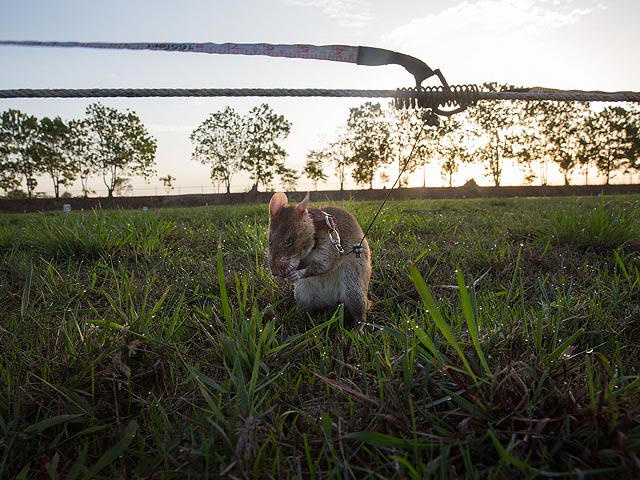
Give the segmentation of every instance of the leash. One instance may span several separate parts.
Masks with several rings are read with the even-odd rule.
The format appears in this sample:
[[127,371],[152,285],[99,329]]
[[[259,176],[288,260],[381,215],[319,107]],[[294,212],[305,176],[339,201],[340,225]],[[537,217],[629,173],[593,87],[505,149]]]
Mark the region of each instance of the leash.
[[[348,255],[354,252],[357,258],[361,257],[363,250],[363,243],[375,222],[382,211],[391,194],[400,180],[410,162],[425,128],[425,126],[436,126],[440,123],[438,117],[430,111],[427,111],[423,117],[423,122],[409,154],[405,160],[403,165],[396,179],[373,218],[364,232],[363,236],[359,243],[352,245],[351,250],[347,252],[343,251],[337,250],[343,255]],[[330,239],[333,241],[330,234]]]

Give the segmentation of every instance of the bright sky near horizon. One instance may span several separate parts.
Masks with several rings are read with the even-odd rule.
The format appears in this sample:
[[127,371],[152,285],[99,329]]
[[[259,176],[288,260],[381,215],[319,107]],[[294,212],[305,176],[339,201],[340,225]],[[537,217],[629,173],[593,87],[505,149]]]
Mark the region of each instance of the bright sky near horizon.
[[[231,2],[198,0],[112,0],[108,2],[84,0],[0,0],[0,40],[78,41],[83,42],[200,42],[340,44],[380,47],[412,55],[441,70],[451,84],[481,83],[491,81],[527,86],[606,91],[640,90],[640,1],[634,0],[415,0],[391,2],[387,0],[256,0]],[[393,89],[413,85],[413,78],[399,66],[370,67],[344,63],[259,57],[161,52],[0,46],[0,89],[29,88],[243,88],[320,88]],[[230,105],[241,113],[265,101],[294,124],[284,145],[289,154],[286,165],[301,170],[309,149],[321,147],[347,119],[349,108],[363,103],[365,99],[271,98],[140,98],[132,99],[0,99],[0,112],[12,107],[39,117],[60,115],[65,120],[84,117],[87,105],[98,101],[113,108],[134,110],[158,142],[156,177],[148,185],[138,178],[133,183],[136,195],[150,195],[164,191],[158,177],[171,174],[181,194],[212,190],[208,168],[190,159],[193,148],[188,135],[211,113]],[[427,173],[427,185],[441,185],[439,167],[433,163]],[[52,191],[49,180],[42,177],[36,191]],[[248,190],[248,180],[237,177],[235,190]],[[478,173],[475,178],[480,185],[490,183]],[[100,182],[93,182],[94,189],[105,194]],[[312,188],[303,178],[298,188]],[[336,188],[335,178],[323,188]],[[464,183],[463,172],[455,183]],[[79,185],[69,189],[79,194]],[[393,178],[398,172],[390,169]]]

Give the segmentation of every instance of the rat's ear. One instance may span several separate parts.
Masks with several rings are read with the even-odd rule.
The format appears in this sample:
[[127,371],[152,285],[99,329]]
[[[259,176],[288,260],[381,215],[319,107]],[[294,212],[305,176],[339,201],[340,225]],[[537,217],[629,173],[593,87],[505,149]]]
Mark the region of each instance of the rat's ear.
[[287,205],[288,201],[286,194],[282,192],[276,192],[272,197],[270,201],[269,206],[270,216],[273,217],[277,216],[282,209]]
[[306,195],[304,198],[296,207],[297,211],[301,213],[305,212],[307,209],[307,205],[310,198],[310,195],[308,191]]

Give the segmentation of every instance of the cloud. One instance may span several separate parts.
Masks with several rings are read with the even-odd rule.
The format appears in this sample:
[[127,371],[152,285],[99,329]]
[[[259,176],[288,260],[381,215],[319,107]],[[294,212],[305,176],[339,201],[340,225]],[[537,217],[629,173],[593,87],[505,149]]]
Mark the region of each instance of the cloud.
[[373,21],[374,17],[371,11],[370,4],[365,0],[286,0],[286,4],[304,7],[316,8],[321,10],[321,12],[335,22],[337,26],[348,28],[359,28],[367,26]]
[[[430,14],[413,20],[409,23],[399,27],[384,36],[385,41],[398,45],[419,45],[421,39],[438,37],[446,41],[456,34],[474,32],[494,36],[499,35],[533,36],[576,23],[582,18],[598,10],[606,8],[592,0],[587,2],[548,0],[485,0],[475,1],[465,0],[436,14]],[[588,6],[575,7],[576,2]]]

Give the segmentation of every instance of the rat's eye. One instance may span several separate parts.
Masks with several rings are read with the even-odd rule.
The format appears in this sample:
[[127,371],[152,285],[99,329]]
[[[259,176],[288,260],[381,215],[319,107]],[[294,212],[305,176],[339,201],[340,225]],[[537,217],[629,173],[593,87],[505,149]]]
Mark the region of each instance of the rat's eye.
[[293,244],[293,238],[290,238],[286,240],[285,245],[287,247],[291,247]]

